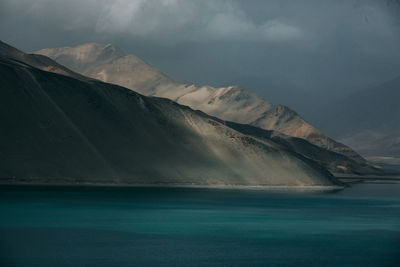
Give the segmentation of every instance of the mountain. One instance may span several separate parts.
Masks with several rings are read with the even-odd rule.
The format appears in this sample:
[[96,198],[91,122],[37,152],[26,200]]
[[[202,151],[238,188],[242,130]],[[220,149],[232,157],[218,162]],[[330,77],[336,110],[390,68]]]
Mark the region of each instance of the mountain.
[[25,63],[40,69],[60,74],[69,76],[77,79],[84,80],[90,79],[70,70],[62,65],[61,65],[47,57],[42,55],[36,54],[27,54],[1,41],[0,42],[0,57],[14,59]]
[[[290,136],[302,138],[324,149],[341,154],[363,165],[369,164],[363,158],[350,148],[332,139],[311,125],[294,111],[283,105],[272,105],[257,95],[240,86],[232,86],[221,88],[214,88],[210,86],[200,86],[175,79],[161,71],[154,68],[137,57],[126,53],[114,45],[106,44],[89,43],[73,47],[52,48],[44,49],[34,52],[49,57],[75,71],[87,76],[107,82],[120,85],[146,95],[151,96],[165,97],[184,105],[222,119],[255,126],[268,130],[274,130]],[[332,165],[331,171],[342,172],[342,168],[337,168]]]
[[[7,181],[69,182],[156,184],[222,184],[245,185],[332,185],[338,183],[332,175],[317,163],[297,153],[270,137],[271,133],[254,127],[220,120],[167,99],[144,96],[131,90],[118,86],[91,79],[78,79],[68,76],[41,70],[28,64],[30,57],[3,53],[0,57],[0,120],[2,125],[0,133],[0,180]],[[47,61],[48,66],[60,66],[48,59],[42,59]]]
[[370,157],[389,157],[400,158],[400,76],[394,79],[366,90],[359,91],[336,102],[323,113],[335,127],[331,127],[327,124],[322,126],[328,131],[345,143],[355,148],[364,155]]

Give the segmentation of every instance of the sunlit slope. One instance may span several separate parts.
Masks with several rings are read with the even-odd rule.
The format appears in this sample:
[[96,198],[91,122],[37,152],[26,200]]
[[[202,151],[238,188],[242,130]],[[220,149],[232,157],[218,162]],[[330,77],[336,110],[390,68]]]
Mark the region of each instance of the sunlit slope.
[[[363,158],[350,148],[332,139],[306,121],[294,111],[284,105],[272,105],[257,95],[240,86],[231,86],[220,88],[216,88],[209,86],[200,86],[173,78],[165,73],[151,66],[134,55],[127,54],[116,46],[93,43],[88,43],[74,47],[50,48],[37,51],[36,53],[48,56],[71,69],[87,76],[107,82],[124,86],[145,95],[165,97],[184,105],[222,119],[256,126],[268,130],[275,130],[290,136],[302,138],[319,147],[341,154],[362,165],[368,164]],[[334,172],[354,172],[354,170],[343,169],[339,163],[335,165],[328,161],[326,164],[330,166],[330,170]]]
[[97,81],[83,81],[40,70],[15,60],[0,58],[0,82],[1,86],[0,109],[0,118],[2,125],[0,140],[1,178],[9,180],[62,181],[129,183],[153,184],[157,183],[202,184],[279,185],[331,185],[334,181],[328,172],[312,161],[305,158],[270,139],[261,139],[246,135],[226,126],[224,122],[195,111],[166,99],[149,98],[124,88]]

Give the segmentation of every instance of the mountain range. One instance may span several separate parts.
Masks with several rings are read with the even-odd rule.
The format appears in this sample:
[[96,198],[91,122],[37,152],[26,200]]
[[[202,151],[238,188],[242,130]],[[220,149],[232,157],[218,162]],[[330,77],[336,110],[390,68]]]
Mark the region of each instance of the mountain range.
[[[109,44],[88,43],[73,47],[49,48],[40,50],[35,53],[50,57],[59,63],[83,75],[125,87],[148,96],[155,96],[168,98],[176,102],[204,112],[208,114],[222,119],[239,123],[252,125],[263,129],[277,131],[288,136],[301,138],[323,149],[342,155],[361,166],[363,170],[359,169],[355,171],[362,172],[366,169],[370,172],[378,171],[363,158],[348,146],[336,141],[317,129],[301,117],[298,113],[283,105],[272,105],[257,95],[240,86],[231,86],[220,88],[216,88],[209,86],[201,86],[174,78],[163,72],[151,66],[134,55],[126,53],[116,46]],[[353,172],[354,168],[349,170],[342,164],[334,164],[338,162],[325,162],[325,166],[329,166],[331,172]]]
[[[305,147],[311,155],[321,153],[321,157],[328,152],[301,139],[247,125],[222,120],[164,98],[144,96],[129,89],[80,75],[46,57],[24,53],[4,43],[0,43],[0,116],[2,127],[0,134],[1,181],[111,183],[156,184],[209,184],[252,185],[329,185],[340,184],[321,164],[297,152]],[[333,153],[347,165],[347,159],[339,154]]]
[[400,76],[389,81],[370,88],[366,90],[362,90],[331,103],[325,111],[321,112],[325,118],[319,118],[321,126],[343,142],[349,145],[367,157],[400,159],[400,107],[399,103],[400,95]]

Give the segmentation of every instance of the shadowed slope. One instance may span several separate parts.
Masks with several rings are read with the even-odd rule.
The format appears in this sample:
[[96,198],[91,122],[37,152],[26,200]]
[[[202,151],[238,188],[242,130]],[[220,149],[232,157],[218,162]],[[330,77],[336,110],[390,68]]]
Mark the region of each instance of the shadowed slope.
[[277,143],[268,138],[260,139],[243,134],[227,126],[221,121],[166,99],[145,97],[125,88],[96,81],[82,81],[65,76],[39,70],[23,63],[7,58],[0,58],[0,95],[0,118],[2,125],[0,136],[1,178],[6,180],[90,182],[134,183],[154,184],[159,183],[200,184],[280,185],[329,185],[335,183],[331,175],[317,164]]
[[23,62],[30,65],[43,70],[52,72],[68,76],[78,79],[83,80],[87,80],[90,79],[77,73],[61,65],[47,57],[42,55],[36,54],[27,54],[1,41],[0,42],[0,57],[8,58]]
[[[275,130],[290,136],[302,138],[319,147],[341,154],[362,165],[368,164],[363,158],[350,148],[332,139],[311,125],[295,112],[284,105],[272,105],[257,95],[240,86],[231,86],[223,88],[215,88],[208,86],[199,86],[175,79],[147,64],[135,56],[127,54],[117,47],[109,44],[105,45],[93,43],[89,43],[73,47],[51,48],[37,51],[36,53],[48,56],[66,66],[87,76],[126,87],[146,95],[165,97],[184,105],[186,105],[222,119],[256,126],[268,130]],[[329,160],[325,164],[330,166],[330,170],[336,172],[343,172],[339,164],[330,164]]]

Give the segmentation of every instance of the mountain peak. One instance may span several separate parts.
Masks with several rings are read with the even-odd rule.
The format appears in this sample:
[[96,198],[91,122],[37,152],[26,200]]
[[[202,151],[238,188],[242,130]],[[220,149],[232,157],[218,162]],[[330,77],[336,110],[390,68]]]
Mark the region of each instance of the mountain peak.
[[104,44],[91,42],[89,43],[85,43],[77,46],[71,47],[49,48],[43,49],[35,52],[35,53],[47,56],[69,67],[75,71],[83,73],[85,72],[89,65],[96,65],[105,64],[113,61],[123,57],[127,55],[123,50],[116,46],[111,44]]
[[[46,57],[39,55],[22,54],[23,65],[11,56],[0,57],[0,81],[5,85],[0,92],[1,117],[4,128],[0,142],[2,157],[0,164],[4,181],[55,182],[74,183],[78,182],[101,183],[149,184],[250,185],[341,185],[334,177],[317,163],[297,153],[268,137],[269,133],[260,129],[263,139],[251,134],[252,126],[229,124],[223,121],[165,99],[143,96],[128,89],[107,83],[69,78],[42,70],[49,65],[41,65],[39,69],[28,63]],[[17,144],[9,140],[18,140]]]
[[122,49],[117,46],[110,43],[106,44],[91,42],[90,43],[86,43],[76,47],[78,50],[83,51],[100,54],[109,53],[107,54],[112,55],[125,56],[126,54]]
[[[310,124],[294,111],[282,105],[272,105],[256,94],[241,86],[237,85],[219,88],[215,88],[208,86],[200,86],[177,80],[145,63],[134,55],[127,55],[121,56],[118,48],[110,44],[105,45],[90,43],[60,51],[53,49],[53,53],[46,54],[60,63],[87,76],[111,83],[120,85],[146,95],[168,98],[179,103],[222,119],[239,123],[248,124],[268,130],[276,130],[290,136],[302,138],[318,146],[350,157],[363,163],[366,161],[349,148],[343,149],[343,145],[336,142]],[[43,50],[37,52],[43,55]]]

